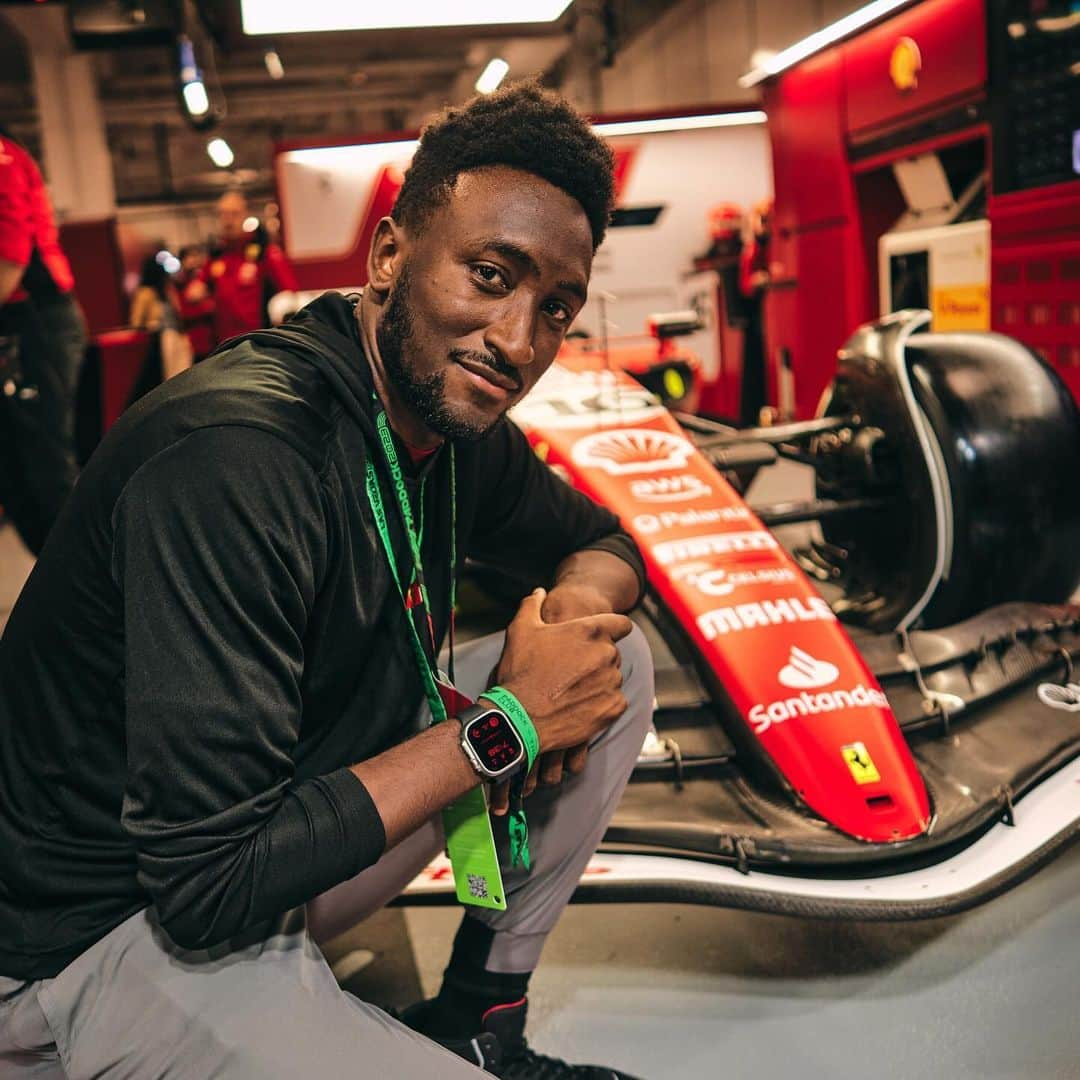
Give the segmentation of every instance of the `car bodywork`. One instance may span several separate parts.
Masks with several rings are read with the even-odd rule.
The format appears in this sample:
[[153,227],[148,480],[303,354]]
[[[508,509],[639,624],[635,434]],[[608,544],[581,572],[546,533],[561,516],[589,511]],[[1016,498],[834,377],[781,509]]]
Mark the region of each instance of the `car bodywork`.
[[[1080,835],[1080,694],[1072,664],[1080,654],[1080,608],[1066,602],[1080,580],[1080,507],[1071,490],[1080,469],[1080,423],[1071,397],[1049,369],[1019,344],[995,334],[927,334],[928,312],[903,312],[857,332],[840,353],[838,371],[815,421],[743,433],[672,411],[625,371],[568,361],[552,368],[514,415],[540,457],[567,481],[617,512],[642,549],[650,587],[638,618],[650,639],[657,668],[656,724],[608,832],[578,891],[577,900],[667,899],[832,917],[918,918],[960,910],[1010,887]],[[818,497],[806,504],[752,507],[743,496],[750,479],[779,456],[814,465]],[[448,863],[433,864],[407,891],[406,901],[437,900],[447,895]],[[795,522],[814,522],[818,531],[802,548],[786,551],[773,529]],[[477,567],[478,577],[511,602],[514,587]]]

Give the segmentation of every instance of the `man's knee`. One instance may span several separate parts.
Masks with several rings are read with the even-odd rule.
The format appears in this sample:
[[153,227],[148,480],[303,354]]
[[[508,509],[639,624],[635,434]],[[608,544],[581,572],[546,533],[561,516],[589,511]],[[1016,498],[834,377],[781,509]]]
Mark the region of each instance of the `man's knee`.
[[655,703],[654,674],[652,655],[646,637],[636,624],[630,634],[618,643],[621,659],[622,691],[627,703],[627,709],[609,730],[608,737],[630,746],[635,760],[647,732],[652,724]]
[[646,637],[642,630],[635,624],[630,634],[619,642],[618,646],[621,656],[621,668],[623,675],[623,691],[632,710],[639,702],[651,717],[654,697],[654,672],[652,654]]

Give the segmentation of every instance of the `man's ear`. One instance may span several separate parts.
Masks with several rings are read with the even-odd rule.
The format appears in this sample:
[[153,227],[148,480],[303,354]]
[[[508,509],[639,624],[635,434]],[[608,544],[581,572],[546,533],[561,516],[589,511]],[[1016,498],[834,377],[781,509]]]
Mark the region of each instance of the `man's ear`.
[[368,286],[382,298],[388,293],[400,271],[404,261],[406,237],[400,225],[387,215],[381,219],[376,225],[369,251],[367,268],[368,274]]

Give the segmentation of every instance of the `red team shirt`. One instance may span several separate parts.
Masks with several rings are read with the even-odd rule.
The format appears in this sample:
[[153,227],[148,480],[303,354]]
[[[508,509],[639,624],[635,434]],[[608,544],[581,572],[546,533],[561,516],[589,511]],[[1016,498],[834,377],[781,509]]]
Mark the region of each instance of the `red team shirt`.
[[[59,245],[58,233],[50,202],[38,167],[26,151],[11,140],[0,137],[0,259],[25,267],[29,264],[35,249],[59,293],[70,292],[75,285],[69,263]],[[29,294],[20,285],[8,300],[14,302],[27,299]]]
[[262,245],[243,237],[209,259],[198,275],[206,283],[215,300],[215,324],[217,341],[221,342],[233,336],[261,328],[265,325],[264,306],[264,283],[269,282],[272,287],[267,294],[298,289],[296,278],[281,248],[274,244]]

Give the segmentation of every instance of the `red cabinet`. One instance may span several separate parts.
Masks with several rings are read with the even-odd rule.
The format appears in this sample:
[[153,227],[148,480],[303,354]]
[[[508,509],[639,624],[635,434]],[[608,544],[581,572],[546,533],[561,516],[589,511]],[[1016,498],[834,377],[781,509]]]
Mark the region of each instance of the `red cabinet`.
[[[916,123],[919,117],[981,95],[986,82],[985,17],[984,0],[927,0],[862,33],[841,47],[844,63],[846,130],[851,135],[870,134],[869,130]],[[893,79],[894,70],[901,84]]]

